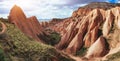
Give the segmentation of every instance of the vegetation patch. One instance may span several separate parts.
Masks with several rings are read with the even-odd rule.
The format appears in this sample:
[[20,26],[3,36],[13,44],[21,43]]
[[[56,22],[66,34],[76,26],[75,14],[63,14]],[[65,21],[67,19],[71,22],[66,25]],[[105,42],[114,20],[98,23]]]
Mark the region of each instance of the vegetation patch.
[[61,39],[61,35],[58,33],[50,29],[46,29],[45,31],[47,32],[42,34],[45,34],[41,37],[46,43],[46,44],[54,46],[55,44],[56,46],[57,42],[58,44]]
[[2,48],[0,46],[0,61],[6,61],[6,59],[5,54]]
[[3,20],[1,21],[5,23],[7,27],[7,32],[6,30],[5,36],[4,38],[0,38],[0,44],[3,49],[4,49],[4,53],[5,52],[8,59],[7,61],[51,61],[55,60],[64,61],[73,61],[72,59],[67,56],[63,56],[65,55],[63,54],[60,52],[59,52],[53,47],[52,46],[43,44],[25,35],[14,25],[9,23],[10,22],[4,21]]
[[82,57],[86,54],[87,50],[87,48],[83,47],[83,48],[79,50],[76,54],[77,56],[81,56]]

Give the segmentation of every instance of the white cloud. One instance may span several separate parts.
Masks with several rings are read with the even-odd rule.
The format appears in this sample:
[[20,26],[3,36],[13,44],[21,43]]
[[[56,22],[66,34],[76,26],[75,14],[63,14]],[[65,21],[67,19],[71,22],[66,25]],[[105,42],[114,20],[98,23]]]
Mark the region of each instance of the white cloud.
[[[8,10],[9,13],[10,9],[14,6],[12,5],[16,5],[15,4],[19,6],[24,10],[28,17],[29,16],[33,16],[34,15],[41,19],[47,19],[56,17],[59,18],[66,17],[70,16],[69,12],[70,14],[72,10],[68,8],[63,8],[65,9],[61,8],[60,8],[57,6],[54,5],[62,5],[68,3],[66,1],[58,0],[5,0],[2,2],[0,2],[1,7],[0,11],[1,11],[3,7],[4,9]],[[3,17],[7,17],[5,15],[7,14],[4,14],[0,13]]]
[[[29,17],[34,15],[38,17],[36,18],[42,19],[46,19],[59,18],[63,18],[71,16],[73,11],[77,9],[78,7],[86,5],[84,4],[78,4],[79,2],[79,1],[82,2],[86,1],[90,2],[87,0],[78,0],[74,1],[76,0],[4,0],[0,2],[0,15],[3,17],[7,17],[9,14],[10,9],[15,5],[15,4],[19,6],[24,10],[25,14]],[[91,0],[93,1],[95,0]],[[76,1],[77,1],[78,1],[77,3]],[[2,13],[3,12],[5,13]]]
[[120,3],[120,1],[117,2]]

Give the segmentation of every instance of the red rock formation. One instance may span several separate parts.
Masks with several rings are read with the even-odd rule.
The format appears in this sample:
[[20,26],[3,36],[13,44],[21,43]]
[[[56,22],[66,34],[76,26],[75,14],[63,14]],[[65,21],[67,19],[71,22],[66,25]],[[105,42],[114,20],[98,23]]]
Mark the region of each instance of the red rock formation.
[[[96,9],[93,9],[88,12],[90,13],[87,13],[87,15],[82,11],[87,11],[85,10],[84,10],[85,8],[84,9],[82,8],[80,9],[78,9],[77,13],[76,11],[74,12],[72,17],[69,18],[64,20],[63,22],[57,24],[55,24],[59,26],[54,27],[55,30],[62,34],[62,38],[60,42],[61,43],[58,43],[57,47],[62,48],[60,49],[64,48],[64,49],[72,51],[70,49],[74,48],[73,49],[73,50],[77,48],[75,47],[76,48],[70,47],[69,48],[69,49],[68,48],[68,47],[70,44],[75,45],[75,43],[77,40],[78,39],[82,37],[82,40],[83,41],[85,42],[83,43],[85,47],[90,47],[98,38],[98,37],[102,35],[101,31],[102,29],[103,35],[104,36],[106,32],[108,34],[110,32],[113,25],[112,25],[115,21],[115,23],[119,29],[119,19],[118,21],[119,17],[119,13],[118,15],[119,12],[119,8],[115,8],[107,10],[99,9],[100,8]],[[75,27],[72,29],[78,28],[76,29],[81,29],[81,30],[81,31],[77,31],[78,33],[77,32],[75,37],[73,36],[72,36],[72,31],[71,33],[69,28],[72,26],[75,26],[71,23],[74,23],[71,21],[75,21],[77,23]],[[80,28],[83,26],[87,26],[84,28],[88,28],[86,30],[86,32],[82,29]],[[82,36],[80,37],[77,36],[79,32],[83,33],[86,33],[81,35],[83,36],[79,35]],[[84,25],[81,24],[84,23],[85,23],[86,21],[88,26]],[[70,37],[71,35],[72,37],[70,38],[74,38],[73,39],[69,39]],[[75,13],[79,16],[74,15]],[[103,23],[105,23],[108,22],[107,24],[103,24]],[[118,11],[115,12],[115,10],[118,10]],[[68,25],[71,24],[70,26]],[[79,15],[78,13],[79,11]],[[114,17],[115,15],[115,19]],[[103,25],[102,27],[102,23]],[[67,48],[65,47],[67,46]],[[80,14],[81,13],[83,14]],[[65,33],[62,33],[63,32]],[[73,41],[74,40],[74,43]]]
[[[52,21],[48,22],[41,22],[39,25],[39,23],[36,18],[37,17],[26,18],[26,17],[20,8],[16,6],[11,10],[9,18],[9,21],[13,23],[22,31],[26,34],[40,41],[41,41],[40,37],[42,33],[42,27],[49,29],[53,29],[52,30],[57,32],[61,34],[62,37],[61,38],[60,42],[54,46],[58,49],[63,50],[64,50],[68,53],[72,53],[73,54],[80,50],[83,46],[89,48],[88,54],[86,55],[88,58],[96,56],[96,57],[103,56],[107,53],[108,47],[106,47],[106,43],[105,37],[109,35],[109,33],[113,27],[113,26],[118,28],[116,29],[120,29],[120,7],[115,7],[114,3],[113,5],[106,3],[98,4],[100,3],[95,3],[91,4],[89,4],[94,6],[85,6],[81,8],[80,8],[74,12],[73,13],[71,17],[63,19],[62,18],[60,22],[58,19],[53,19]],[[102,48],[97,48],[97,47],[101,47]],[[91,49],[94,48],[96,49]],[[109,7],[110,6],[112,7]]]
[[89,20],[89,23],[88,26],[89,24],[88,29],[86,36],[84,38],[85,43],[85,47],[88,47],[95,42],[95,41],[98,37],[98,29],[100,25],[103,20],[103,18],[100,12],[101,11],[96,9],[94,10],[90,13],[91,14],[87,16],[90,16],[87,18],[92,20]]
[[85,47],[89,47],[96,41],[98,37],[98,32],[99,34],[98,29],[100,27],[96,26],[93,30],[90,30],[92,31],[85,35],[87,36],[83,37],[86,39],[84,39],[85,45],[84,43]]
[[41,32],[42,30],[42,28],[37,19],[34,15],[33,17],[28,18],[27,21],[30,23],[28,25],[32,28],[29,29],[30,33],[27,33],[30,35],[36,39],[39,40],[41,39],[37,36],[43,33]]
[[76,29],[75,27],[77,23],[75,22],[73,22],[69,24],[67,28],[68,32],[64,35],[63,36],[61,39],[61,40],[57,46],[56,44],[56,48],[61,49],[63,49],[67,47],[73,38],[74,38],[78,31],[77,27]]
[[90,47],[91,43],[91,32],[87,33],[89,34],[85,34],[87,35],[83,38],[85,38],[84,41],[85,47]]
[[[62,22],[58,23],[51,28],[52,29],[60,33],[62,37],[61,41],[56,45],[57,48],[63,50],[64,50],[69,53],[75,53],[83,47],[81,46],[90,47],[95,41],[96,43],[96,41],[101,35],[105,36],[105,34],[108,35],[112,28],[114,23],[115,23],[116,26],[117,24],[117,28],[119,28],[119,24],[120,20],[119,22],[120,12],[118,11],[120,11],[119,7],[114,8],[112,8],[116,6],[113,5],[113,7],[107,8],[106,6],[105,10],[102,5],[100,8],[101,8],[100,10],[98,5],[97,8],[98,9],[90,8],[91,9],[87,8],[80,8],[76,11],[73,13],[72,17],[68,18],[63,20]],[[112,6],[108,4],[107,6],[108,6]],[[75,23],[76,23],[76,25],[72,24]],[[75,29],[79,29],[80,30],[75,30]]]
[[15,5],[11,10],[10,12],[9,19],[10,22],[15,24],[22,32],[31,37],[32,37],[37,40],[41,42],[44,42],[40,39],[39,35],[43,34],[42,33],[42,28],[37,19],[35,16],[28,18],[27,19],[24,13],[21,9],[21,8]]
[[87,53],[85,57],[89,58],[98,57],[102,57],[108,53],[109,51],[109,47],[106,47],[107,43],[103,36],[100,36],[94,44],[92,44],[90,48],[89,48]]
[[88,22],[87,23],[86,21],[82,23],[77,34],[76,35],[72,40],[66,49],[66,52],[70,53],[74,53],[73,54],[77,52],[83,45],[83,38],[85,33],[86,33],[88,25],[87,26]]
[[77,17],[85,15],[86,15],[93,9],[85,8],[79,8],[79,9],[73,12],[72,17]]

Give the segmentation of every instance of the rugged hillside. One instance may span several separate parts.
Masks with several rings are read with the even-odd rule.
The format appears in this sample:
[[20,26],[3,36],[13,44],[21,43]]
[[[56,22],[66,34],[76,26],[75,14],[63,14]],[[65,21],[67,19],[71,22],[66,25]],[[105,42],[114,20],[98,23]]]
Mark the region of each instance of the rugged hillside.
[[[0,22],[2,25],[0,28],[3,28],[0,30],[6,30],[1,34],[0,32],[0,61],[74,61],[64,54],[58,51],[53,47],[49,45],[47,45],[40,43],[39,42],[35,40],[30,37],[29,37],[24,34],[14,25],[8,22],[8,20],[0,19]],[[6,29],[4,27],[5,25]]]
[[114,4],[110,3],[112,4],[105,2],[100,2],[102,3],[98,2],[92,2],[94,3],[89,3],[88,5],[78,8],[78,10],[74,11],[72,17],[77,17],[82,16],[88,14],[91,10],[99,8],[98,9],[108,10],[115,7],[120,6],[120,4],[118,3]]
[[[113,4],[107,3],[103,2],[105,3],[92,3],[78,9],[79,10],[74,11],[71,17],[63,19],[60,20],[62,21],[58,21],[58,19],[56,19],[50,22],[45,22],[39,23],[35,16],[28,18],[27,19],[24,13],[20,7],[16,6],[13,7],[10,12],[9,18],[8,22],[12,23],[20,29],[24,34],[29,36],[29,38],[28,37],[26,42],[26,37],[24,42],[23,40],[24,38],[20,39],[19,40],[20,36],[22,37],[22,35],[16,35],[11,36],[16,30],[15,31],[13,27],[8,33],[13,41],[14,42],[14,38],[19,37],[15,41],[17,40],[17,44],[13,44],[11,45],[16,45],[15,49],[19,48],[17,49],[19,50],[15,50],[15,52],[20,50],[21,53],[16,53],[19,55],[24,52],[31,52],[26,55],[28,55],[32,52],[29,51],[31,51],[30,49],[26,50],[27,49],[20,48],[18,46],[24,46],[28,47],[28,46],[32,45],[33,47],[32,51],[36,52],[38,54],[42,52],[34,51],[34,46],[38,45],[42,46],[45,45],[41,43],[44,43],[49,44],[49,43],[54,46],[55,46],[55,48],[61,51],[63,51],[67,54],[69,55],[73,58],[75,55],[82,57],[77,61],[89,61],[106,60],[119,60],[120,54],[119,56],[120,49],[119,51],[120,39],[120,4]],[[55,54],[55,56],[52,53],[54,52],[49,52],[45,50],[44,52],[48,52],[51,56],[52,54],[55,58],[56,61],[59,61],[59,56],[55,57],[57,54]],[[34,38],[35,39],[39,41],[41,42],[39,43],[35,41],[31,41],[34,39],[29,39],[30,38]],[[52,50],[56,51],[53,47],[48,47],[47,45],[47,48],[45,47],[46,50],[48,48],[53,48]],[[41,47],[39,51],[41,51],[41,49],[44,49],[44,47]],[[14,31],[12,34],[11,32],[13,29]],[[60,53],[60,57],[63,57],[61,55]],[[47,60],[43,60],[41,61],[45,61]],[[12,26],[11,24],[10,28]],[[5,29],[5,27],[2,28]],[[60,35],[60,36],[57,35],[61,34]],[[59,37],[60,41],[58,39]],[[31,44],[29,44],[30,41]],[[37,55],[33,56],[36,57],[36,56]],[[47,55],[48,57],[50,56],[48,55]],[[70,55],[74,55],[74,56],[72,56]],[[25,43],[27,43],[28,41],[28,44]],[[10,32],[11,34],[9,34]],[[54,34],[54,38],[53,36]],[[54,44],[51,44],[52,43]],[[28,57],[29,59],[29,56]]]
[[51,27],[58,23],[62,22],[64,19],[54,18],[53,19],[47,22],[41,22],[39,23],[43,26],[42,27],[46,28]]
[[21,8],[15,5],[11,10],[10,13],[9,18],[9,22],[14,23],[22,32],[31,37],[32,37],[37,40],[41,42],[43,42],[39,37],[41,34],[42,36],[42,30],[43,32],[42,27],[39,23],[36,17],[35,16],[28,18],[27,19],[24,13]]
[[[104,57],[107,53],[107,57],[109,54],[113,54],[113,50],[114,51],[115,51],[114,54],[115,53],[119,52],[119,48],[120,36],[119,34],[120,30],[120,19],[119,21],[120,13],[120,4],[101,3],[92,3],[78,9],[79,10],[74,11],[72,17],[68,18],[52,27],[53,30],[58,32],[62,35],[61,40],[55,47],[60,50],[64,50],[66,52],[74,55],[78,54],[83,56],[89,59],[96,57]],[[113,49],[117,49],[117,51],[116,51]],[[82,55],[81,53],[82,51]],[[112,55],[111,56],[112,58]]]

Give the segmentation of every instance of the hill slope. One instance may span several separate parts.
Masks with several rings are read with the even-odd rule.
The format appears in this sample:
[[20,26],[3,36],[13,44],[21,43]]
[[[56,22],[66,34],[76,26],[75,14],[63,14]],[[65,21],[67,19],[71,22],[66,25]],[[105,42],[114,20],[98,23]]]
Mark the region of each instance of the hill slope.
[[[2,34],[1,39],[1,45],[4,50],[9,53],[7,57],[9,57],[12,59],[17,59],[17,60],[21,59],[29,61],[35,61],[40,60],[45,61],[49,60],[54,61],[64,61],[64,59],[68,61],[70,61],[68,56],[58,51],[63,51],[69,55],[73,58],[76,59],[84,61],[89,61],[106,60],[104,59],[111,60],[119,60],[120,54],[119,56],[120,48],[119,49],[120,44],[120,4],[100,3],[92,3],[78,9],[79,10],[74,11],[72,16],[68,18],[62,19],[60,20],[62,21],[57,21],[60,19],[56,19],[50,22],[51,23],[44,22],[39,24],[39,23],[35,17],[26,18],[25,14],[24,13],[20,7],[16,6],[14,6],[11,10],[9,17],[9,23],[6,21],[2,21],[7,25],[7,29],[6,33]],[[58,38],[60,39],[59,35],[49,35],[54,31],[58,33],[61,35],[61,39],[59,42]],[[42,43],[52,43],[56,49],[51,46],[49,46]],[[73,57],[75,56],[79,56],[80,57]],[[54,39],[55,43],[53,43],[53,41]],[[4,29],[5,29],[5,27],[1,28]],[[21,31],[17,30],[20,29]],[[35,41],[38,40],[39,42]],[[14,24],[9,24],[12,23]],[[70,55],[75,55],[73,56]]]
[[[62,22],[58,23],[54,26],[50,29],[52,29],[57,32],[59,32],[62,36],[60,41],[55,47],[60,50],[64,50],[66,52],[70,54],[77,55],[88,58],[88,59],[93,61],[92,59],[97,57],[98,58],[102,58],[111,55],[110,57],[113,57],[112,54],[119,52],[119,47],[118,47],[120,44],[120,4],[101,3],[100,3],[91,3],[83,7],[80,7],[78,10],[74,11],[71,17],[63,20]],[[116,56],[120,57],[119,55]],[[101,60],[103,59],[99,59]],[[95,61],[97,60],[93,60]]]
[[3,19],[1,20],[0,21],[1,22],[6,23],[4,24],[8,27],[7,28],[6,32],[2,35],[0,35],[0,45],[2,49],[4,52],[4,54],[2,53],[3,56],[5,56],[5,60],[3,61],[49,61],[47,60],[52,61],[57,61],[55,60],[60,61],[67,61],[65,60],[69,61],[73,61],[73,60],[66,56],[62,53],[58,52],[54,47],[47,45],[41,43],[36,41],[33,39],[23,34],[15,25],[11,24],[7,21]]

